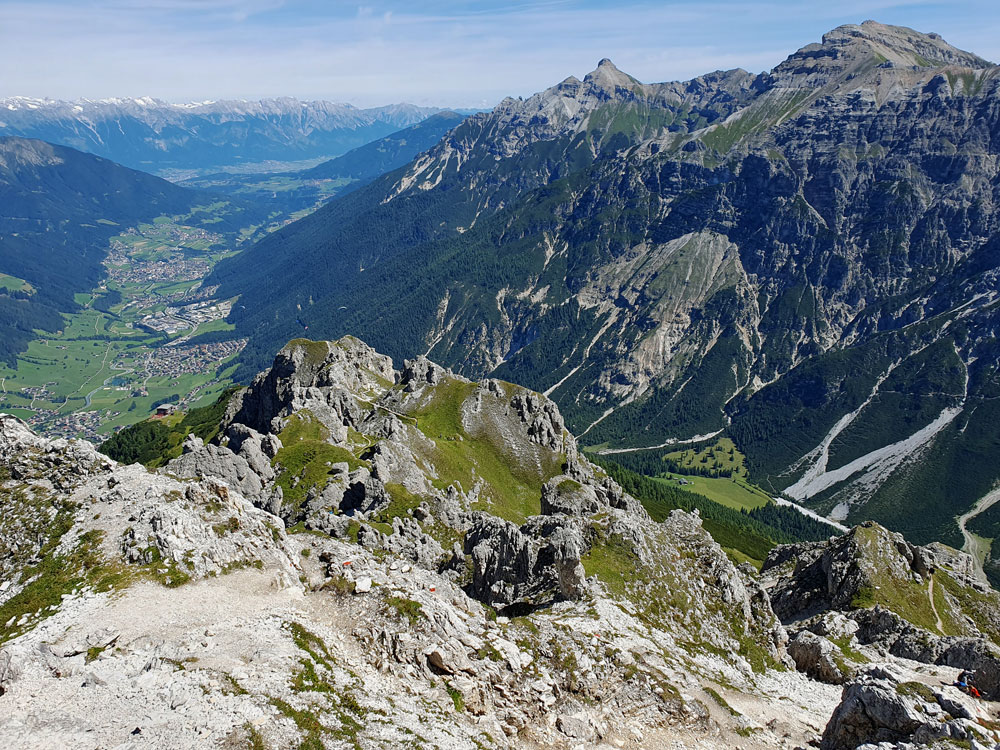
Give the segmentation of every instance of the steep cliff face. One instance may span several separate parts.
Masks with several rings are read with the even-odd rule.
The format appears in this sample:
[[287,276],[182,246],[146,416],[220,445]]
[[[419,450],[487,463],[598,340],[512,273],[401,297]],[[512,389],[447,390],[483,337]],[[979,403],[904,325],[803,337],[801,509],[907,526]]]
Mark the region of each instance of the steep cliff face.
[[491,112],[471,117],[415,162],[266,240],[216,271],[223,290],[253,297],[232,319],[252,340],[244,356],[254,370],[302,322],[325,334],[358,333],[397,359],[425,353],[465,374],[503,377],[535,388],[557,400],[572,429],[589,443],[646,447],[727,430],[749,457],[755,480],[843,519],[875,517],[922,540],[961,541],[956,517],[998,481],[997,442],[988,435],[995,408],[998,150],[1000,69],[929,34],[869,22],[837,29],[761,76],[730,70],[681,83],[641,84],[604,61],[582,81],[573,78],[523,101],[508,99]]

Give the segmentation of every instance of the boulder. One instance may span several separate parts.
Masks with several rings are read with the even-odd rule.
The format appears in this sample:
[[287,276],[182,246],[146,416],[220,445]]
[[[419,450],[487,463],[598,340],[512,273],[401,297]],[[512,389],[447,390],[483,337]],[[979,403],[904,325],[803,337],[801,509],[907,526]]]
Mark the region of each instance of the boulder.
[[586,591],[586,574],[581,561],[587,548],[578,519],[540,516],[530,519],[520,528],[507,521],[483,514],[466,534],[464,552],[471,561],[472,580],[468,587],[469,594],[492,605],[508,605],[517,602],[532,605],[539,605],[562,599],[580,599]]
[[590,723],[583,719],[574,716],[566,715],[561,715],[556,718],[556,726],[558,730],[568,737],[587,742],[593,741],[595,737],[595,732]]
[[424,653],[431,668],[439,673],[453,675],[460,672],[475,673],[475,666],[466,654],[464,646],[456,640],[450,640],[442,644],[434,644],[425,649]]
[[563,514],[572,515],[590,515],[599,511],[602,507],[594,487],[579,482],[567,475],[560,475],[543,484],[541,500],[541,513],[545,515]]
[[264,499],[264,482],[243,456],[237,455],[228,449],[214,445],[205,445],[201,439],[189,434],[183,444],[183,454],[169,462],[160,472],[184,479],[199,479],[209,477],[220,479],[251,501],[260,501]]
[[411,393],[426,385],[434,385],[438,383],[445,377],[450,374],[449,371],[429,360],[424,356],[420,356],[413,360],[405,360],[400,381],[407,393]]
[[869,667],[845,686],[840,702],[824,730],[820,746],[822,750],[852,750],[866,744],[891,743],[930,744],[945,738],[967,744],[972,738],[985,736],[987,730],[967,718],[976,715],[975,708],[966,707],[958,696],[946,696],[923,683],[899,682],[887,671],[878,667]]

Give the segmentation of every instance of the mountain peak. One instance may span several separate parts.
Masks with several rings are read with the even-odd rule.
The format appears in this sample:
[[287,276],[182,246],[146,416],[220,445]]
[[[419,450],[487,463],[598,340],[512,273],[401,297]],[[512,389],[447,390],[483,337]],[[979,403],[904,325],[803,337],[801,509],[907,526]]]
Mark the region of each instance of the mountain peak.
[[947,65],[976,69],[992,68],[993,64],[977,56],[954,47],[943,40],[940,35],[924,33],[905,27],[888,25],[869,20],[859,24],[842,25],[825,34],[821,42],[806,45],[790,56],[772,71],[771,79],[783,87],[803,87],[814,88],[857,78],[876,68],[893,68],[912,71],[934,71]]
[[838,48],[866,48],[868,52],[878,54],[897,65],[924,67],[942,67],[946,65],[958,65],[975,68],[992,67],[991,63],[973,54],[959,49],[947,43],[939,34],[919,32],[907,27],[883,24],[872,20],[867,20],[859,25],[851,24],[839,26],[823,36],[823,46]]
[[598,62],[597,68],[585,76],[584,82],[608,91],[613,91],[617,88],[627,88],[640,82],[618,69],[610,59],[604,58]]

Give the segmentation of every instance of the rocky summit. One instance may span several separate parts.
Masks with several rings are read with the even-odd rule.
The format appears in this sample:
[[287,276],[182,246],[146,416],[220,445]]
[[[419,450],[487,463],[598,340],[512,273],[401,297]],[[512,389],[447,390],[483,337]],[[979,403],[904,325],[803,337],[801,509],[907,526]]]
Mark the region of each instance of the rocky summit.
[[[1000,698],[1000,596],[986,586],[969,556],[941,545],[916,547],[872,523],[827,541],[775,547],[761,571],[734,564],[693,512],[658,512],[647,498],[634,497],[581,454],[555,403],[539,393],[498,380],[471,381],[420,357],[395,370],[391,360],[351,337],[335,341],[292,341],[247,388],[228,395],[211,430],[179,440],[149,465],[121,465],[84,442],[39,438],[15,417],[0,414],[0,747],[231,748],[643,748],[1000,746],[995,698]],[[984,698],[974,699],[950,685],[959,669],[974,670]],[[129,431],[106,451],[121,450]]]

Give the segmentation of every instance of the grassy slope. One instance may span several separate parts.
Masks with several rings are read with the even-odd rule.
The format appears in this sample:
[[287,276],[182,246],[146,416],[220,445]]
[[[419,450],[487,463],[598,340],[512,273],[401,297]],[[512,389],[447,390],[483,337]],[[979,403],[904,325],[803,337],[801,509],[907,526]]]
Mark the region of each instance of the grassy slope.
[[278,470],[276,484],[282,488],[284,505],[298,507],[305,501],[310,490],[322,491],[334,473],[331,464],[346,462],[351,471],[363,466],[367,468],[369,464],[345,449],[328,443],[329,431],[307,410],[302,410],[291,416],[279,436],[283,445],[274,458],[273,462]]
[[[669,475],[664,477],[655,477],[656,481],[673,486],[681,487],[687,491],[700,494],[722,505],[738,510],[756,508],[766,506],[770,499],[766,494],[743,481],[727,478],[718,478],[694,476],[679,476]],[[684,485],[680,484],[681,479],[688,483]]]
[[546,457],[541,468],[526,465],[499,434],[493,434],[488,429],[478,434],[471,434],[462,423],[461,411],[463,402],[475,393],[479,385],[454,379],[437,385],[430,401],[409,412],[417,427],[435,443],[435,450],[425,457],[434,465],[440,478],[436,483],[440,489],[446,489],[449,484],[456,483],[465,491],[471,490],[477,477],[481,477],[486,484],[479,503],[480,508],[517,523],[540,512],[541,484],[562,471],[563,456],[553,454]]

